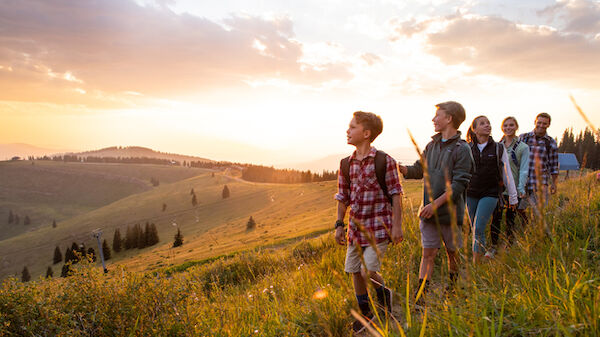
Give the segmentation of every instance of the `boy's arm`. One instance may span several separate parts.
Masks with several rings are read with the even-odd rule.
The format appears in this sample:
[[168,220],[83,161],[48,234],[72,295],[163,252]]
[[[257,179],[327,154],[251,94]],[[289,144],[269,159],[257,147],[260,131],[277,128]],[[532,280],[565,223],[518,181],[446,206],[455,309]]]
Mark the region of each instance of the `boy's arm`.
[[422,179],[423,177],[423,168],[420,160],[418,160],[411,166],[407,166],[399,165],[399,169],[400,171],[403,175],[405,179]]
[[[349,183],[342,174],[341,165],[338,174],[338,192],[335,196],[335,198],[338,202],[337,213],[337,220],[343,222],[347,208],[349,204],[350,200],[350,188]],[[342,245],[345,244],[345,231],[343,226],[337,226],[337,222],[336,220],[335,235],[335,241]]]
[[466,146],[462,146],[457,152],[456,160],[453,167],[451,186],[452,194],[453,198],[463,194],[466,189],[469,182],[472,176],[474,162],[470,148]]
[[[338,226],[336,225],[335,234],[335,241],[341,245],[344,245],[346,241],[345,234],[345,230],[343,226]],[[346,204],[342,202],[338,202],[337,211],[337,219],[336,223],[337,225],[338,221],[344,222],[345,214],[346,214],[347,206]]]
[[518,190],[521,198],[525,196],[525,187],[527,182],[529,171],[529,147],[524,145],[521,155],[520,159],[519,178]]

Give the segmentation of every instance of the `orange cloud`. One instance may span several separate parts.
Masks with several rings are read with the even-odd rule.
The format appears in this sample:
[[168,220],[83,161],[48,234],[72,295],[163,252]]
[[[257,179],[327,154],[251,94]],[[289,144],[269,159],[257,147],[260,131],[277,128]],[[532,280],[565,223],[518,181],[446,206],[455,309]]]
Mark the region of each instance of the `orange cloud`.
[[547,26],[521,25],[502,18],[468,15],[457,15],[449,17],[431,19],[423,22],[407,21],[394,23],[394,35],[389,38],[394,42],[403,36],[409,38],[416,35],[424,38],[427,52],[438,57],[445,64],[464,64],[470,67],[473,74],[491,74],[526,81],[550,81],[570,87],[600,88],[596,75],[600,73],[600,39],[577,33],[565,33]]
[[[234,16],[225,20],[223,25],[198,17],[186,14],[179,15],[163,7],[141,7],[130,1],[116,0],[63,2],[57,1],[27,0],[4,3],[0,16],[3,28],[0,32],[0,100],[41,101],[60,103],[88,103],[94,100],[93,92],[99,105],[105,97],[134,91],[143,95],[170,96],[184,95],[208,88],[238,86],[248,81],[266,79],[284,79],[292,82],[316,84],[337,79],[347,79],[352,76],[345,64],[310,64],[302,61],[302,43],[294,39],[293,22],[287,17],[270,20],[257,17]],[[127,104],[114,98],[115,104]]]

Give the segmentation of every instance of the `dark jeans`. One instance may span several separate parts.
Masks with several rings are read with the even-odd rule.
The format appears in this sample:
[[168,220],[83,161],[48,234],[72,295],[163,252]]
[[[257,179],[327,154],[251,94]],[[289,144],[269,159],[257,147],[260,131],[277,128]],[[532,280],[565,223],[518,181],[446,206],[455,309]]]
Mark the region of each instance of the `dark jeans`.
[[[522,226],[525,226],[527,223],[527,216],[524,209],[513,210],[507,207],[502,207],[501,207],[499,202],[492,216],[490,232],[491,244],[493,247],[497,247],[501,230],[501,222],[504,209],[506,209],[506,238],[509,244],[512,244],[514,237],[515,221],[516,215],[520,215],[519,216]],[[509,204],[508,200],[508,196],[503,195],[504,201],[504,205],[507,206]]]

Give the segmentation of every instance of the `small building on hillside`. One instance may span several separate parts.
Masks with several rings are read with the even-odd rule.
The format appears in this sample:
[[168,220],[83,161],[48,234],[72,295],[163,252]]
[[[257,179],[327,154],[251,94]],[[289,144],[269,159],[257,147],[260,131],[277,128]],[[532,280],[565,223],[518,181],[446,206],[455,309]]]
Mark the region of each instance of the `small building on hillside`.
[[560,153],[558,154],[559,166],[559,170],[562,171],[580,170],[580,165],[574,153]]
[[560,153],[558,154],[559,166],[559,171],[567,171],[565,178],[565,179],[569,178],[569,173],[572,169],[576,171],[580,169],[580,165],[574,153]]

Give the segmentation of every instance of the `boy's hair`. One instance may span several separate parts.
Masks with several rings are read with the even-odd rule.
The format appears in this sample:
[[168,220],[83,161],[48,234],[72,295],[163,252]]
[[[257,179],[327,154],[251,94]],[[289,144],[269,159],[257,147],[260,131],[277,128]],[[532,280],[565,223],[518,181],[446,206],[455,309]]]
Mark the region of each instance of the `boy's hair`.
[[453,101],[448,101],[434,105],[439,109],[444,110],[446,114],[452,117],[452,124],[455,129],[458,129],[467,116],[463,107],[460,103]]
[[357,123],[362,125],[365,130],[371,130],[370,141],[372,143],[383,130],[383,123],[381,117],[370,112],[356,111],[353,115]]
[[502,121],[501,126],[503,126],[506,121],[511,120],[515,123],[517,129],[518,131],[519,125],[515,117],[511,116],[510,116],[508,117],[507,117]]
[[536,121],[539,117],[547,118],[550,124],[551,120],[551,116],[547,113],[545,112],[541,112],[543,113],[539,113],[536,117]]
[[469,143],[478,143],[474,130],[477,126],[478,121],[483,118],[487,118],[486,116],[480,115],[475,118],[472,122],[468,130],[467,129],[466,141]]

